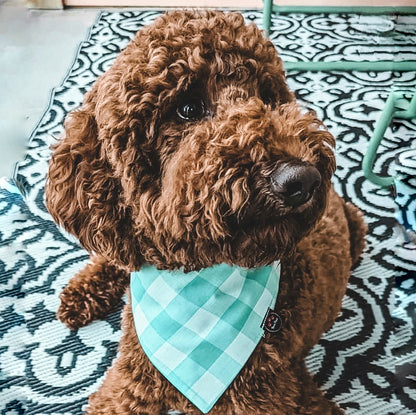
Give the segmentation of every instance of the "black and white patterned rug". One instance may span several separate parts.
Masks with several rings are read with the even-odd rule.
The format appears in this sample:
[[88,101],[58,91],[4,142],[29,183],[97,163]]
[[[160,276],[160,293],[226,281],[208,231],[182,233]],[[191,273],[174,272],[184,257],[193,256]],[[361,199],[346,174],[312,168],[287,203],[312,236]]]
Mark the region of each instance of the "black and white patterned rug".
[[[98,321],[74,333],[54,318],[59,303],[58,295],[70,277],[85,264],[88,257],[75,240],[59,231],[44,208],[44,184],[50,152],[49,146],[62,132],[62,122],[68,112],[80,105],[84,94],[99,75],[105,71],[139,28],[151,22],[160,12],[156,11],[100,12],[87,38],[81,45],[73,65],[62,84],[53,91],[49,106],[31,137],[26,157],[17,167],[14,179],[0,181],[0,414],[53,415],[81,414],[88,397],[100,384],[115,355],[120,334],[120,309],[103,321]],[[379,189],[363,178],[360,165],[375,123],[393,83],[408,92],[409,99],[416,86],[416,67],[414,72],[317,72],[289,72],[289,85],[305,105],[315,110],[338,140],[337,149],[338,168],[334,180],[337,191],[364,211],[369,227],[366,251],[360,266],[352,274],[341,314],[334,326],[308,356],[308,365],[322,388],[350,414],[365,415],[414,414],[416,406],[416,247],[400,245],[395,235],[394,202],[390,191]],[[416,60],[416,16],[362,16],[354,14],[282,14],[273,16],[271,37],[286,62],[300,60]],[[387,133],[376,162],[377,172],[390,172],[395,154],[399,148],[409,146],[416,136],[416,122],[402,121],[393,123]],[[261,12],[248,12],[243,16],[261,26]]]

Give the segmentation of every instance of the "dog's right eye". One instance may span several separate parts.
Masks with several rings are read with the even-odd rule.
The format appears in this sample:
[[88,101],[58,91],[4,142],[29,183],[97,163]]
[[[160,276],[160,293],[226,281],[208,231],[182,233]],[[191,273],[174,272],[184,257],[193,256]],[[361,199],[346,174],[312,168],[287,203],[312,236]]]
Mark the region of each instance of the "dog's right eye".
[[188,121],[195,121],[201,119],[205,114],[205,106],[202,100],[198,99],[191,99],[183,102],[178,106],[176,111],[178,116],[183,120]]

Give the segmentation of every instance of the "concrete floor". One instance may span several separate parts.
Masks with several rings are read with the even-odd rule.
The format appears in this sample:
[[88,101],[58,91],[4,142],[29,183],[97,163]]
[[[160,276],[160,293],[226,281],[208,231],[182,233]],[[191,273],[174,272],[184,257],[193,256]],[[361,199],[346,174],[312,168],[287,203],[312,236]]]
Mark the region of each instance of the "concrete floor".
[[0,177],[10,177],[13,171],[14,164],[23,157],[30,134],[40,119],[47,106],[52,88],[60,84],[71,65],[79,44],[86,36],[89,28],[93,23],[98,12],[98,9],[69,9],[64,11],[54,10],[31,10],[26,8],[23,0],[0,0]]

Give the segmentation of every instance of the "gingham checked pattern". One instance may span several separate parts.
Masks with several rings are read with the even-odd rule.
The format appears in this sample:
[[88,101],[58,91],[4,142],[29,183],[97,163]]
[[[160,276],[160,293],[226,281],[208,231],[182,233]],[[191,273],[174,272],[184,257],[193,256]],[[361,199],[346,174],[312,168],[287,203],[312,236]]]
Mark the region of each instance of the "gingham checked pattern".
[[136,330],[142,347],[152,363],[181,393],[203,412],[207,413],[221,396],[242,368],[254,350],[264,333],[261,324],[269,307],[274,308],[279,286],[280,265],[276,263],[271,266],[250,270],[224,264],[220,264],[197,272],[184,273],[180,271],[161,271],[152,266],[144,266],[140,271],[131,273],[131,290],[132,306]]

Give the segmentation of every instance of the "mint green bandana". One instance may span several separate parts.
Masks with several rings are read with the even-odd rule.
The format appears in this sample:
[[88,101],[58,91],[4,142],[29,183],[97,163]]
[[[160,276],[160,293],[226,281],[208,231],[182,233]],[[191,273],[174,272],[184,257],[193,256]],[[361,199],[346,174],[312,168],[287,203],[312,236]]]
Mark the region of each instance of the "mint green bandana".
[[280,270],[279,262],[272,265],[256,269],[248,269],[222,264],[197,271],[186,273],[179,271],[161,271],[152,266],[146,265],[140,270],[131,274],[131,293],[133,314],[136,329],[141,346],[153,365],[189,400],[205,414],[209,411],[238,374],[249,358],[264,334],[262,327],[267,311],[274,308],[279,286]]

